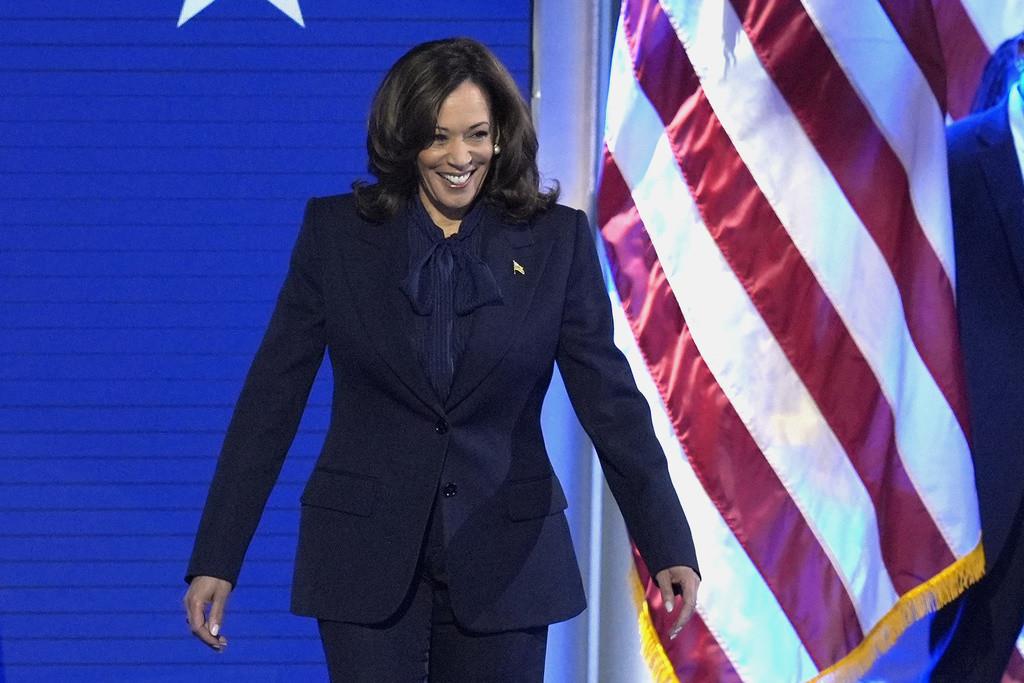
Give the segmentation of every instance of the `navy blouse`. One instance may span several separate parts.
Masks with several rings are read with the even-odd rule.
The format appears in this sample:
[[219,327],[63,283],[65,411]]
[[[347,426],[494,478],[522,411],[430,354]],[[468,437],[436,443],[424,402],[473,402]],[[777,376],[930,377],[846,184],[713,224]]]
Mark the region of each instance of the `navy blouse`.
[[430,217],[417,195],[411,200],[408,212],[409,273],[401,286],[417,316],[413,342],[432,386],[442,402],[447,398],[456,366],[464,348],[473,311],[484,305],[503,302],[502,296],[492,272],[480,256],[480,246],[483,233],[480,225],[486,213],[482,201],[477,201],[463,219],[458,232],[447,238]]

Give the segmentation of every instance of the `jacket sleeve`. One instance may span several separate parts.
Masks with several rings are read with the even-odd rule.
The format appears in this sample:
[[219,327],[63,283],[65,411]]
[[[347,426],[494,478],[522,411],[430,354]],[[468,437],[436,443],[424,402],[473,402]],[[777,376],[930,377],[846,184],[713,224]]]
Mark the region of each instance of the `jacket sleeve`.
[[628,529],[652,575],[670,566],[683,565],[699,571],[690,530],[670,478],[664,453],[654,433],[649,406],[637,387],[628,363],[614,343],[610,300],[606,292],[593,238],[585,213],[577,211],[572,265],[570,270],[557,354],[557,362],[573,407],[594,446],[609,486],[623,515]]
[[318,204],[314,197],[307,203],[303,222],[291,254],[289,269],[280,291],[268,326],[249,369],[225,436],[200,522],[185,580],[190,583],[194,576],[205,575],[225,579],[235,586],[243,559],[298,427],[311,387],[322,361],[325,347],[325,310],[323,286],[323,261],[317,238]]

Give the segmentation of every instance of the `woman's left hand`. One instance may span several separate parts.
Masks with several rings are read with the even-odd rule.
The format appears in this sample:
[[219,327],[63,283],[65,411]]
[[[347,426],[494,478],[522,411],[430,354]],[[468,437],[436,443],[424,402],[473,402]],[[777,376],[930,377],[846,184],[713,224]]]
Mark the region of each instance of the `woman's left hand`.
[[[679,615],[669,634],[670,639],[674,639],[694,613],[696,602],[697,591],[701,580],[692,568],[684,566],[672,566],[658,572],[654,578],[660,590],[666,610],[671,613],[678,607]],[[680,595],[676,598],[674,586],[679,586]]]

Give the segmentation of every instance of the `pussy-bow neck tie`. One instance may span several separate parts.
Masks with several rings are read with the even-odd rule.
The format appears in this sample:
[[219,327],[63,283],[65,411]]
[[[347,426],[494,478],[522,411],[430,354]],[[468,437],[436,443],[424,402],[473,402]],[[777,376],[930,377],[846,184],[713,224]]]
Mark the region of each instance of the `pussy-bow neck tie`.
[[401,285],[414,311],[424,318],[418,342],[428,379],[439,397],[445,401],[451,388],[456,363],[461,352],[463,330],[456,322],[456,315],[463,316],[486,304],[502,303],[502,297],[494,276],[487,264],[478,255],[482,233],[477,229],[483,215],[480,201],[466,214],[457,233],[445,239],[442,232],[432,221],[418,198],[414,198],[410,210],[409,240],[410,248],[409,273]]
[[446,307],[461,317],[481,306],[504,301],[492,271],[472,247],[480,241],[472,238],[483,217],[482,202],[477,202],[463,219],[459,231],[449,238],[444,238],[441,230],[435,225],[418,198],[413,198],[409,213],[414,224],[409,227],[418,234],[410,241],[410,260],[408,273],[401,288],[409,299],[413,309],[418,314],[445,317]]

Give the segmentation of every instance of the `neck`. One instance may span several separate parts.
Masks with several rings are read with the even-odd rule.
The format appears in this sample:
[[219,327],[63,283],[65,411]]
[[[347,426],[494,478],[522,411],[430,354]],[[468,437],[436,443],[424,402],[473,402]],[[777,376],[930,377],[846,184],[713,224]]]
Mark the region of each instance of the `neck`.
[[458,232],[465,212],[462,212],[458,215],[450,215],[443,212],[427,197],[421,187],[419,191],[419,199],[434,224],[442,230],[445,238],[452,236]]

